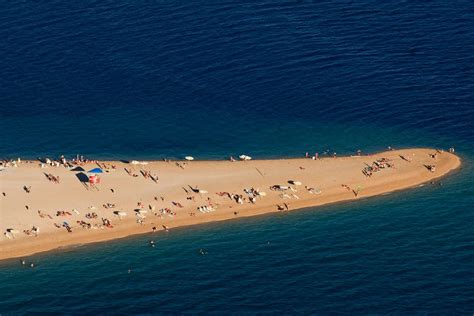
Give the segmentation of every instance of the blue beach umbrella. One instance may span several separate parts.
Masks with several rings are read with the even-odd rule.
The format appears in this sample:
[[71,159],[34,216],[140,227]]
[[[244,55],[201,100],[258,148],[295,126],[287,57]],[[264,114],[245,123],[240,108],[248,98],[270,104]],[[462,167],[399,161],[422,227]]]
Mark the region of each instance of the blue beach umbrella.
[[103,173],[103,170],[100,168],[96,168],[89,170],[88,173],[95,173],[93,174]]

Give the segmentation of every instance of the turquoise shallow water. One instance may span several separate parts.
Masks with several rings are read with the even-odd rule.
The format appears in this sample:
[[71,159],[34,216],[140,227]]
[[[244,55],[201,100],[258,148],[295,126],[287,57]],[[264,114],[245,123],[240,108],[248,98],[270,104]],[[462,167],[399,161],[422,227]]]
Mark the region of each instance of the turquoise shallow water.
[[[283,216],[272,215],[180,229],[153,236],[158,247],[148,248],[149,235],[38,255],[25,259],[36,263],[35,269],[23,268],[17,260],[0,262],[0,314],[53,313],[147,314],[166,313],[401,314],[472,314],[474,309],[474,172],[473,168],[474,120],[474,13],[470,1],[434,1],[429,4],[388,1],[293,2],[187,3],[85,2],[70,4],[55,1],[47,3],[15,2],[1,5],[0,22],[0,97],[1,157],[28,157],[85,154],[92,158],[127,159],[177,158],[189,154],[201,159],[219,159],[244,152],[254,157],[296,157],[308,152],[332,150],[345,155],[360,149],[370,152],[392,147],[455,147],[463,160],[463,168],[439,183],[371,199],[304,210]],[[201,248],[207,249],[208,256],[198,255]]]

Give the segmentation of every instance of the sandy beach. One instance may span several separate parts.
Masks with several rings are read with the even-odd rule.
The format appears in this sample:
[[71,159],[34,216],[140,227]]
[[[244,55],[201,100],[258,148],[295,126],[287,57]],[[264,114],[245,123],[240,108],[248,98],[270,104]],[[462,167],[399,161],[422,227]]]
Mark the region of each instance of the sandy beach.
[[[155,161],[144,164],[135,164],[118,161],[90,162],[80,166],[84,171],[64,166],[41,165],[39,161],[25,161],[13,166],[2,168],[0,175],[0,259],[21,257],[66,246],[109,240],[136,234],[172,229],[176,227],[276,212],[285,212],[307,207],[363,198],[412,187],[440,178],[461,165],[461,161],[456,155],[431,149],[404,149],[384,152],[372,155],[315,159],[305,158],[297,159],[232,161]],[[101,168],[100,182],[93,187],[86,182],[90,169]]]

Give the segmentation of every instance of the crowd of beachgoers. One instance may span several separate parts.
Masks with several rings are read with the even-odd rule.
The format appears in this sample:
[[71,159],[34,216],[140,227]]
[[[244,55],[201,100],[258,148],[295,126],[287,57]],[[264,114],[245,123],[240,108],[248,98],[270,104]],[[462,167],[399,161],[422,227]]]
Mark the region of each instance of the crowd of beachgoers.
[[[243,187],[240,192],[233,192],[221,191],[210,193],[206,190],[195,185],[189,185],[183,188],[183,200],[193,202],[192,207],[180,200],[167,200],[165,196],[154,196],[153,201],[147,202],[137,201],[135,208],[126,210],[119,207],[112,201],[106,201],[101,206],[91,205],[85,210],[70,209],[52,210],[31,210],[44,220],[45,225],[52,225],[58,229],[72,233],[77,229],[93,230],[106,229],[112,229],[124,219],[134,217],[134,221],[139,225],[152,224],[151,231],[156,231],[157,227],[153,224],[156,220],[166,218],[173,218],[178,215],[195,217],[201,214],[211,214],[219,210],[220,206],[224,204],[256,204],[267,196],[266,192],[260,188],[251,187]],[[112,172],[121,172],[118,163],[110,163],[87,159],[82,156],[78,156],[70,160],[61,155],[58,159],[40,158],[36,161],[24,161],[20,159],[0,161],[0,169],[21,167],[22,164],[37,164],[40,169],[49,168],[64,168],[90,175],[82,183],[87,190],[94,188],[100,191],[100,185],[97,179],[103,173]],[[301,193],[316,196],[323,194],[322,188],[312,185],[306,185],[295,179],[288,179],[286,183],[272,184],[267,188],[276,194],[281,201],[275,208],[280,211],[286,211],[290,210],[289,201],[301,199]],[[132,161],[124,162],[123,172],[134,179],[140,177],[151,181],[150,185],[159,185],[160,179],[158,175],[147,169],[148,162]],[[396,168],[394,160],[382,157],[375,160],[370,164],[363,165],[361,171],[367,178],[371,178],[374,174],[384,170]],[[15,239],[20,235],[36,237],[40,232],[40,227],[36,225],[28,229],[20,230],[14,227],[9,227],[2,233],[6,239]],[[60,179],[53,170],[47,173],[43,172],[46,181],[61,185]],[[442,150],[429,155],[434,163],[425,166],[431,173],[436,171],[436,161]],[[362,186],[354,187],[341,183],[342,190],[349,190],[357,198],[362,190]],[[183,161],[174,162],[178,168],[183,169],[195,158],[190,157]],[[30,194],[35,188],[26,183],[22,186],[26,194]],[[306,153],[305,157],[314,160],[322,159],[317,152],[313,157]],[[400,155],[401,161],[411,163],[412,159],[408,156]],[[98,166],[88,173],[82,166]],[[239,160],[247,161],[252,158],[243,154]],[[3,198],[8,198],[8,192],[2,192]],[[336,153],[331,154],[325,156],[337,157]],[[162,225],[163,230],[168,230],[167,225]],[[163,205],[166,199],[168,206],[157,207]],[[362,156],[360,149],[355,155]],[[166,158],[165,163],[173,163]],[[113,193],[115,188],[107,188]],[[239,215],[239,211],[235,211],[234,215]],[[231,156],[230,161],[237,161]],[[30,206],[26,205],[26,209],[30,210]],[[257,168],[258,173],[264,174]],[[301,166],[301,170],[306,169]]]

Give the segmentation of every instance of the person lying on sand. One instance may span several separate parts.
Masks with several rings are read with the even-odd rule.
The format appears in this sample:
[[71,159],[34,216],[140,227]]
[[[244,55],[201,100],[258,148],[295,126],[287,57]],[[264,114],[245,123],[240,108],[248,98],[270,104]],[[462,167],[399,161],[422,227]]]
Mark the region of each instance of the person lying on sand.
[[66,211],[57,211],[56,216],[71,216],[72,214],[70,212]]
[[106,218],[102,218],[102,221],[103,225],[109,228],[113,228],[113,226],[110,220]]
[[35,226],[33,226],[31,230],[24,230],[23,232],[27,235],[29,236],[34,235],[36,237],[38,236],[39,232],[39,228]]
[[348,189],[346,190],[351,191],[351,189],[348,185],[344,184],[341,184],[342,187]]
[[72,233],[72,229],[68,223],[67,222],[63,222],[63,225],[61,226],[65,227],[68,232],[68,233]]
[[410,157],[402,155],[399,155],[401,159],[402,159],[408,162],[412,162],[412,159]]
[[174,202],[173,200],[172,204],[179,207],[179,208],[183,208],[184,207],[181,203],[177,202]]
[[49,217],[47,218],[52,219],[52,216],[48,214],[43,213],[41,210],[38,210],[37,212],[40,217],[42,218]]
[[86,229],[91,229],[91,224],[86,222],[82,220],[78,221],[76,221],[80,226]]
[[98,218],[98,214],[94,212],[90,213],[88,213],[84,216],[89,219],[93,219]]

